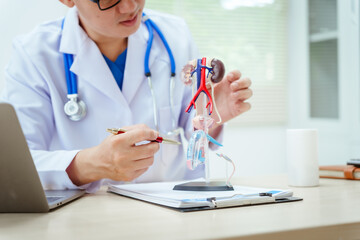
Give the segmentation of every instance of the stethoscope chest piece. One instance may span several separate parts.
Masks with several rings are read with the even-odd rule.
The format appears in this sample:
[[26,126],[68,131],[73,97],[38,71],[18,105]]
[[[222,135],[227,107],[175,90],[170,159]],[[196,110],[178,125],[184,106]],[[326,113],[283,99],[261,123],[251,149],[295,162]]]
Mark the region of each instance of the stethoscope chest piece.
[[86,107],[85,103],[81,100],[78,100],[77,96],[73,96],[78,94],[71,94],[73,95],[68,95],[69,100],[64,106],[64,111],[67,116],[68,116],[70,120],[75,121],[79,121],[85,117],[86,115]]

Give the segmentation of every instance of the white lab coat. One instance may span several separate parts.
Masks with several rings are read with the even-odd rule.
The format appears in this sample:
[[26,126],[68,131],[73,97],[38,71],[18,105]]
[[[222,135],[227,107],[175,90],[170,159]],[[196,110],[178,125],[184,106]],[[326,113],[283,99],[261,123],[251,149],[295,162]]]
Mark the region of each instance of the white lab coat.
[[[113,76],[96,44],[91,40],[80,26],[76,8],[71,8],[66,16],[63,30],[61,30],[61,19],[40,25],[31,33],[14,40],[14,53],[5,73],[6,83],[2,99],[14,105],[43,185],[47,189],[72,189],[77,188],[71,181],[65,171],[79,150],[97,145],[109,135],[105,128],[127,126],[135,124],[144,123],[155,130],[151,92],[144,74],[144,58],[148,34],[146,26],[142,23],[138,31],[129,37],[122,92],[118,87]],[[191,122],[192,115],[184,111],[191,97],[191,89],[182,84],[179,77],[182,66],[188,61],[197,57],[197,51],[184,21],[176,17],[148,10],[147,14],[161,29],[172,49],[176,64],[176,84],[174,97],[175,107],[174,112],[179,125],[184,128],[188,136],[192,129]],[[159,116],[160,134],[172,130],[169,98],[169,87],[170,65],[167,53],[159,37],[155,34],[149,62],[158,108]],[[160,151],[156,154],[154,163],[145,174],[133,181],[135,182],[165,181],[194,178],[204,176],[203,166],[194,171],[187,170],[185,158],[181,146],[161,144]],[[77,75],[79,97],[87,104],[87,116],[79,122],[70,121],[64,113],[63,107],[67,100],[67,90],[63,59],[63,52],[75,55],[71,71]],[[101,180],[82,187],[91,192],[97,190],[101,185],[111,180]]]

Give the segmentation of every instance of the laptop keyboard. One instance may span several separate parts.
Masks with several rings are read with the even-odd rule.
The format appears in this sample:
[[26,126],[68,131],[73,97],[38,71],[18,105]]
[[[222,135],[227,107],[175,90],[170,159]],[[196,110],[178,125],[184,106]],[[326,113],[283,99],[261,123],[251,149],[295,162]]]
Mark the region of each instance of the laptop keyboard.
[[48,196],[46,197],[48,202],[53,202],[61,199],[64,197],[54,197]]

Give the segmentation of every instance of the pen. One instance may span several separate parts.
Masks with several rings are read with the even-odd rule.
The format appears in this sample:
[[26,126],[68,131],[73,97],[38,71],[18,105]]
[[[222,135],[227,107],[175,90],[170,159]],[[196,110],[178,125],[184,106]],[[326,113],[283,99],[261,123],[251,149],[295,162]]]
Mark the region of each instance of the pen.
[[[165,138],[159,136],[156,140],[152,140],[151,142],[165,143],[170,144],[179,145],[182,143],[174,140],[173,140]],[[111,133],[115,135],[125,133],[126,131],[125,129],[117,128],[107,128],[106,131]]]

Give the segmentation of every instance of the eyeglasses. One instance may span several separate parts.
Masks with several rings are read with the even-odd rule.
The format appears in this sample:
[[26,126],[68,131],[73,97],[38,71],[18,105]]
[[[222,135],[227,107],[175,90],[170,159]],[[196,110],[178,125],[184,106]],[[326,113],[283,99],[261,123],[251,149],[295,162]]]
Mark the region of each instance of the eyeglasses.
[[89,0],[95,3],[97,3],[98,6],[101,11],[107,10],[113,7],[118,4],[121,0]]

